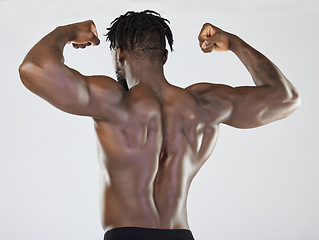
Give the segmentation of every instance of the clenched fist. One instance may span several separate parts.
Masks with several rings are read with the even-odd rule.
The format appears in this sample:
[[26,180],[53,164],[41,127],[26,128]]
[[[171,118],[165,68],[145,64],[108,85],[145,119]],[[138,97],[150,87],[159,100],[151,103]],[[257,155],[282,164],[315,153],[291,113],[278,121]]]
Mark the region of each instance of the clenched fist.
[[232,34],[226,32],[216,27],[209,23],[205,23],[202,28],[200,33],[198,37],[199,43],[201,48],[204,53],[208,53],[214,51],[212,50],[219,51],[226,51],[230,50],[230,39],[232,35]]
[[85,48],[86,46],[95,45],[99,45],[100,41],[98,37],[98,35],[96,27],[93,21],[92,20],[88,20],[86,21],[72,24],[61,27],[63,28],[67,28],[70,33],[70,38],[67,43],[72,43],[73,47],[76,48]]

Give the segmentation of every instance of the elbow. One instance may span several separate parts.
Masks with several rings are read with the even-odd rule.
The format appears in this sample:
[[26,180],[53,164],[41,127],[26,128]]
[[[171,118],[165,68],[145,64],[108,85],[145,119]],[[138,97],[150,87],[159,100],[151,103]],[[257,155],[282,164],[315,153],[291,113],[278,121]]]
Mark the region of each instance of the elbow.
[[299,95],[296,91],[291,98],[290,103],[291,101],[292,108],[293,106],[294,111],[298,109],[301,105],[301,100]]
[[286,106],[294,111],[300,107],[301,103],[300,97],[298,92],[294,85],[289,82],[287,83],[289,84],[277,88],[277,91],[274,92],[274,100],[275,98],[278,103],[278,101],[282,103],[283,106]]
[[271,94],[271,98],[270,102],[272,102],[272,116],[277,120],[285,118],[289,116],[295,112],[301,105],[301,100],[298,92],[295,87],[291,84],[288,89],[288,87],[279,88],[278,91],[273,91],[273,94]]
[[20,77],[20,79],[24,86],[32,92],[35,84],[35,80],[39,74],[36,73],[40,70],[31,62],[26,62],[24,61],[19,67],[18,69]]
[[283,111],[287,113],[286,114],[284,117],[287,117],[291,115],[300,107],[301,103],[301,101],[299,95],[294,95],[288,102],[284,103],[284,108],[287,110]]
[[20,77],[21,80],[23,80],[26,69],[26,68],[25,64],[26,65],[24,62],[19,66],[18,70]]
[[283,114],[283,116],[284,118],[289,116],[295,112],[301,105],[301,100],[299,94],[294,87],[286,94],[286,95],[284,99],[283,98],[280,105],[283,107],[281,107]]
[[291,86],[290,90],[289,91],[288,95],[285,101],[289,105],[291,106],[291,110],[292,108],[294,112],[296,110],[300,107],[301,103],[301,100],[298,92],[294,86]]
[[19,70],[20,80],[23,82],[21,83],[25,83],[29,78],[29,76],[30,74],[28,73],[32,72],[32,64],[28,62],[23,62],[19,67],[18,72]]

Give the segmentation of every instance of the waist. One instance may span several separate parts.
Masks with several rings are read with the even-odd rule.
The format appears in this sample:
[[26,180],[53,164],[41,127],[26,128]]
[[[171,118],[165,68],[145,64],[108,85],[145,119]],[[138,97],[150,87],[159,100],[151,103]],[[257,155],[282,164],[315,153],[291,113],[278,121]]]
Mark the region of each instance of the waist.
[[104,240],[151,240],[194,240],[193,236],[191,231],[187,229],[159,229],[151,228],[129,227],[118,227],[120,228],[115,228],[106,232],[104,236]]

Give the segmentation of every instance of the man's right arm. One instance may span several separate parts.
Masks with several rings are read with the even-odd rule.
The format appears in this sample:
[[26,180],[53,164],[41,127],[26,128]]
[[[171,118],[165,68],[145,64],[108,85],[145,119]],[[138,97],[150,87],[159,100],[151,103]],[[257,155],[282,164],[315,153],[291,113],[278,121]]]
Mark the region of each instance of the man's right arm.
[[123,94],[123,90],[119,84],[114,80],[105,76],[85,76],[64,64],[63,50],[66,44],[71,42],[75,48],[84,48],[91,45],[98,45],[100,41],[98,40],[96,29],[92,20],[58,27],[43,38],[29,51],[19,69],[21,79],[24,85],[31,91],[61,110],[72,114],[90,116],[97,118],[104,118],[106,113],[109,116],[114,116],[113,112],[120,105]]
[[234,52],[245,66],[251,75],[256,86],[255,87],[247,86],[233,88],[225,85],[207,84],[199,84],[193,87],[197,92],[201,92],[202,97],[211,102],[213,107],[219,103],[226,107],[229,111],[225,114],[221,122],[238,128],[248,128],[257,127],[286,117],[293,113],[300,105],[298,94],[295,88],[275,65],[267,58],[259,52],[250,46],[237,36],[226,32],[210,24],[205,23],[201,31],[199,37],[200,47],[205,54],[214,51],[226,51],[230,50]]

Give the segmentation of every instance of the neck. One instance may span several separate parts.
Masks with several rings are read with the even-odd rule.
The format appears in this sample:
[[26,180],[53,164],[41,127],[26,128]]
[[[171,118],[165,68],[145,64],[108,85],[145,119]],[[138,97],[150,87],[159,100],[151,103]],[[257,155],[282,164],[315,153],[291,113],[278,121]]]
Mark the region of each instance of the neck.
[[157,62],[145,61],[133,61],[125,63],[125,67],[126,78],[129,88],[130,88],[139,84],[141,84],[145,85],[150,88],[155,89],[162,87],[168,84],[168,83],[164,75],[163,66],[163,64]]

